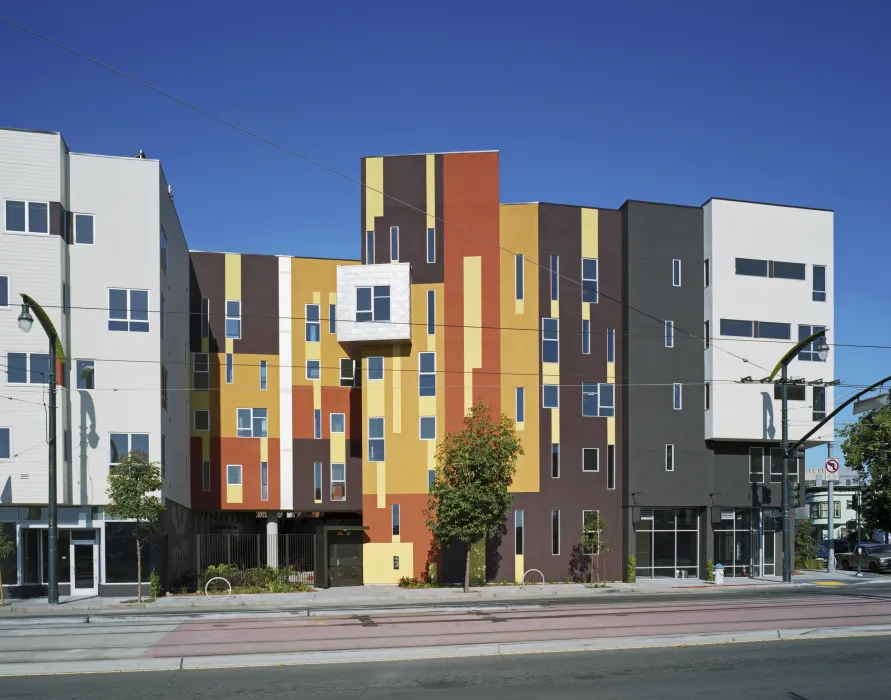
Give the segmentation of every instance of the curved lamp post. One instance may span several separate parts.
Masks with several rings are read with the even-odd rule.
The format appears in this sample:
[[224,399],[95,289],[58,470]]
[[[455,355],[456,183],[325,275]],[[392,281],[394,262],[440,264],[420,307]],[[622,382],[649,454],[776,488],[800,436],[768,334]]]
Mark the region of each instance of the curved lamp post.
[[819,339],[816,351],[821,361],[825,361],[829,352],[829,347],[825,339],[827,328],[814,333],[800,341],[784,355],[771,374],[769,380],[773,381],[778,372],[782,373],[781,383],[782,407],[781,413],[782,435],[781,449],[783,454],[782,489],[783,554],[783,581],[791,583],[794,569],[794,545],[791,534],[789,487],[789,465],[791,453],[789,442],[788,427],[788,365],[805,348]]
[[59,604],[59,586],[57,564],[58,521],[57,517],[56,412],[56,358],[65,363],[65,354],[53,323],[42,307],[26,294],[21,294],[23,301],[18,321],[19,328],[25,332],[30,332],[34,322],[33,311],[47,335],[49,341],[50,357],[48,384],[49,405],[48,416],[48,445],[49,449],[48,496],[48,587],[48,604]]

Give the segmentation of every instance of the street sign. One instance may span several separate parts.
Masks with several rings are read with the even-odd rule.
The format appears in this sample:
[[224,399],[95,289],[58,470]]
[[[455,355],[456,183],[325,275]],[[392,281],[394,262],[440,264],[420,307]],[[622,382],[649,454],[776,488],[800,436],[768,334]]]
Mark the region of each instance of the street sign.
[[805,469],[805,480],[809,482],[825,482],[829,481],[840,482],[840,473],[838,472],[832,473],[826,472],[825,467],[821,469]]
[[839,460],[834,458],[828,458],[825,462],[825,469],[828,474],[835,474],[839,471],[840,465]]

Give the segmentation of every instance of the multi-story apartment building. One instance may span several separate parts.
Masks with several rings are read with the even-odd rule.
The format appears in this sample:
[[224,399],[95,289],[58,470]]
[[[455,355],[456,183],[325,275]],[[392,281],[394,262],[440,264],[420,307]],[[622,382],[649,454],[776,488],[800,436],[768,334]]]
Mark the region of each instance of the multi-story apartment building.
[[[0,194],[5,201],[46,203],[49,233],[0,233],[0,245],[33,247],[9,250],[13,277],[38,253],[59,262],[9,289],[34,289],[54,307],[71,362],[84,366],[61,373],[83,386],[66,390],[60,430],[71,434],[59,488],[80,529],[95,532],[95,586],[117,583],[115,543],[128,526],[102,519],[103,480],[117,453],[147,444],[150,457],[164,464],[164,497],[172,511],[167,526],[200,531],[312,531],[318,524],[363,525],[362,582],[391,584],[404,576],[460,577],[464,555],[457,547],[435,552],[424,524],[438,441],[461,427],[467,410],[477,400],[513,419],[524,448],[513,483],[514,503],[499,539],[473,547],[474,571],[491,580],[519,580],[531,568],[552,580],[586,577],[591,560],[581,543],[587,515],[596,512],[609,523],[599,564],[603,579],[620,579],[632,554],[641,576],[702,575],[708,558],[723,562],[731,574],[775,572],[780,552],[774,525],[778,504],[779,393],[761,380],[796,340],[832,322],[832,213],[715,199],[698,208],[627,201],[619,210],[546,203],[501,204],[497,151],[364,158],[358,259],[344,260],[187,251],[159,164],[146,159],[70,155],[59,135],[0,132],[23,149],[22,163],[43,149],[48,190],[24,191],[19,175],[0,176]],[[30,582],[27,530],[45,523],[41,405],[30,386],[6,386],[22,407],[0,416],[16,435],[0,474],[8,483],[0,507],[19,538],[18,582]],[[792,438],[808,430],[832,402],[832,358],[822,364],[809,348],[790,366],[790,375],[813,383],[790,387]],[[0,339],[4,353],[40,352],[42,343],[17,331],[12,311]],[[35,442],[30,490],[15,491],[29,454],[18,449],[30,430]],[[92,215],[90,245],[75,240],[80,216]],[[55,206],[62,215],[56,242],[49,230]]]

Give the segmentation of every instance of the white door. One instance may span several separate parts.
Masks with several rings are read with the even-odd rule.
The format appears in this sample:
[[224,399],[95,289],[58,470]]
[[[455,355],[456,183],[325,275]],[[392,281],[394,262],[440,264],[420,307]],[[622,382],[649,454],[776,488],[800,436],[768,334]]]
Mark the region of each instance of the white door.
[[99,592],[99,549],[96,530],[72,530],[71,535],[70,568],[71,596],[97,596]]

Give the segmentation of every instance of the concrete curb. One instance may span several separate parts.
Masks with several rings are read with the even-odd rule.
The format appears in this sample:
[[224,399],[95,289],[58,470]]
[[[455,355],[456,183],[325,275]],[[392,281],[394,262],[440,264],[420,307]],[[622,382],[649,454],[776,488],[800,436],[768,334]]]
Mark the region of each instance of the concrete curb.
[[0,664],[0,676],[28,676],[103,673],[273,667],[344,663],[360,663],[550,653],[562,653],[680,647],[721,644],[826,639],[891,635],[891,625],[853,627],[808,628],[696,634],[673,636],[656,636],[548,641],[426,647],[271,654],[250,654],[160,658],[147,658],[39,663],[22,663]]

